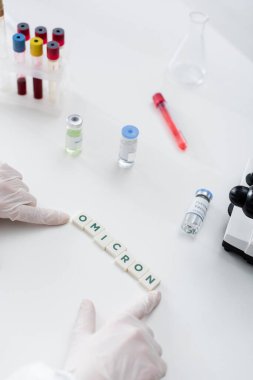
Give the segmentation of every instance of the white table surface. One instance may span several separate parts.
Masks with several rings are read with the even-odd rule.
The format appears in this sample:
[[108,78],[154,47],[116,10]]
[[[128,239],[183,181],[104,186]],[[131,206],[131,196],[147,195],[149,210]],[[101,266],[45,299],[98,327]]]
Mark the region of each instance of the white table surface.
[[[1,158],[21,171],[31,191],[38,198],[40,206],[62,209],[72,215],[82,209],[101,222],[116,237],[124,242],[132,253],[146,263],[161,277],[163,301],[148,321],[164,350],[164,357],[168,364],[167,380],[235,380],[252,378],[253,333],[253,268],[237,256],[226,253],[221,244],[227,221],[228,193],[231,187],[239,183],[247,158],[252,155],[253,79],[253,64],[240,53],[209,25],[206,30],[206,38],[209,73],[205,84],[196,90],[186,90],[165,78],[165,70],[170,56],[187,29],[188,9],[177,0],[137,1],[82,1],[74,0],[70,3],[59,1],[9,0],[6,9],[15,21],[27,20],[32,25],[63,26],[66,30],[68,43],[72,45],[69,60],[70,82],[66,92],[66,104],[60,117],[55,117],[16,107],[1,104],[0,150]],[[35,360],[42,360],[55,367],[62,365],[70,331],[81,299],[89,297],[95,302],[98,312],[98,327],[114,312],[121,310],[145,292],[134,280],[114,266],[111,257],[102,252],[90,238],[70,224],[62,227],[45,227],[0,221],[0,378],[2,379],[20,366]],[[213,190],[214,197],[203,228],[196,239],[192,240],[180,233],[180,223],[196,189],[203,186]],[[129,171],[120,170],[116,165],[121,126],[130,122],[141,128],[136,165]],[[156,90],[163,92],[168,101],[172,116],[188,140],[189,148],[184,154],[177,150],[160,116],[151,104],[151,97]],[[84,150],[79,158],[71,158],[64,153],[65,115],[79,111],[83,116],[85,129]]]

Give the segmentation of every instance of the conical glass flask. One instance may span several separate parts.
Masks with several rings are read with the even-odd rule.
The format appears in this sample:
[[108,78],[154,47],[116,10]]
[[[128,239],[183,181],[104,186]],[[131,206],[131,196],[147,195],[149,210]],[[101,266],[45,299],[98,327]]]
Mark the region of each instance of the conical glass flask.
[[189,13],[190,23],[189,32],[184,38],[177,49],[170,63],[169,69],[172,73],[174,77],[179,83],[187,85],[198,85],[203,83],[206,72],[205,52],[204,39],[204,31],[205,25],[209,19],[207,15],[200,12],[194,12]]

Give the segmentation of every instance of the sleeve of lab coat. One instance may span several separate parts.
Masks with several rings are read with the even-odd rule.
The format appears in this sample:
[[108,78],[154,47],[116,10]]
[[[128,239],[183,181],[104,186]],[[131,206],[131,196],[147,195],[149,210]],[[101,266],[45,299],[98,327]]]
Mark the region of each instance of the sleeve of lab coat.
[[9,377],[4,380],[75,380],[72,375],[64,371],[54,370],[51,368],[42,363],[37,363],[24,367],[20,369]]

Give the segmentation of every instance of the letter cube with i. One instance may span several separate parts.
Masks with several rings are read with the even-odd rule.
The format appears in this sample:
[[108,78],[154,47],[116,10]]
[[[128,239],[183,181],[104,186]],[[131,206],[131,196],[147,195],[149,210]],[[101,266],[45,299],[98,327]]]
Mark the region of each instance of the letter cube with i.
[[114,240],[112,236],[107,233],[105,229],[104,231],[103,231],[95,236],[94,240],[96,244],[98,244],[102,249],[106,249],[107,246]]
[[91,220],[89,223],[84,226],[84,230],[90,235],[93,237],[104,230],[104,226],[103,228],[102,225],[94,220]]

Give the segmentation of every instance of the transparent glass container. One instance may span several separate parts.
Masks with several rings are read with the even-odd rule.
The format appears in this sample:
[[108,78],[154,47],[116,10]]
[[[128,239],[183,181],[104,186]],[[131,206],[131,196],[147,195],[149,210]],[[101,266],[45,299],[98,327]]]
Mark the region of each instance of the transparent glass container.
[[73,114],[68,116],[67,121],[66,130],[65,149],[68,154],[75,156],[81,153],[82,147],[82,125],[83,121],[80,115],[76,114]]
[[209,19],[209,18],[206,14],[195,11],[189,14],[190,24],[188,34],[184,38],[178,47],[169,65],[169,69],[176,81],[182,84],[191,86],[203,84],[206,73],[206,64],[205,49],[204,34],[205,26]]
[[209,205],[210,202],[213,197],[212,193],[209,190],[205,189],[200,189],[196,191],[195,198],[191,206],[186,213],[182,224],[181,227],[184,232],[190,235],[196,235],[201,227],[206,215]]
[[137,140],[139,133],[139,129],[134,126],[130,125],[126,125],[128,126],[123,127],[121,133],[122,134],[121,138],[119,156],[118,163],[121,168],[128,168],[132,166],[134,164],[136,155],[137,145]]

